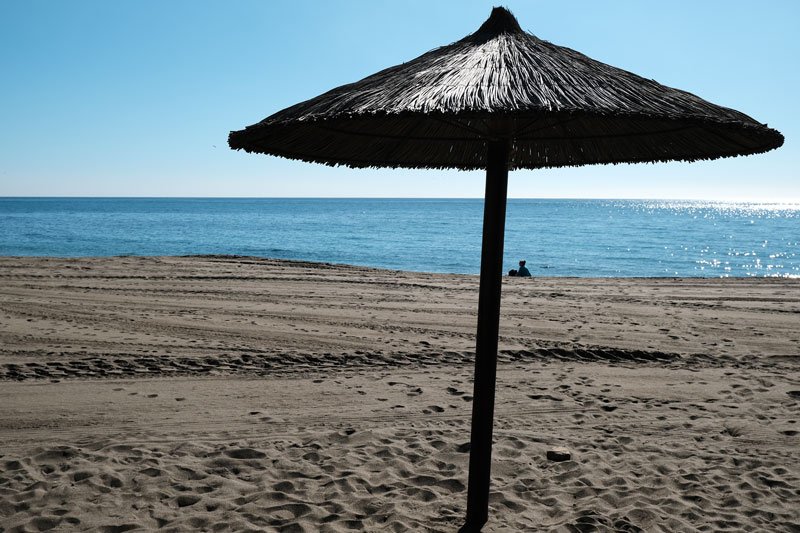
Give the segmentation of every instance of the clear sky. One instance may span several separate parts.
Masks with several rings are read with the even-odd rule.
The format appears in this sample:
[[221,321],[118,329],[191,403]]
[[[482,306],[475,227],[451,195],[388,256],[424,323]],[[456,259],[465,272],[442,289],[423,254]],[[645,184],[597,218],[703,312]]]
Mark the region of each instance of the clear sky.
[[[283,108],[462,38],[479,27],[498,0],[235,0],[152,0],[120,1],[1,0],[0,9],[0,196],[209,196],[482,197],[484,176],[481,172],[336,169],[229,150],[227,133],[253,123]],[[800,201],[800,107],[797,93],[800,82],[800,1],[772,0],[568,1],[508,0],[502,3],[512,10],[525,30],[549,41],[581,51],[591,57],[741,111],[781,131],[787,139],[783,147],[767,154],[707,162],[608,166],[513,172],[509,182],[510,197],[645,198]]]

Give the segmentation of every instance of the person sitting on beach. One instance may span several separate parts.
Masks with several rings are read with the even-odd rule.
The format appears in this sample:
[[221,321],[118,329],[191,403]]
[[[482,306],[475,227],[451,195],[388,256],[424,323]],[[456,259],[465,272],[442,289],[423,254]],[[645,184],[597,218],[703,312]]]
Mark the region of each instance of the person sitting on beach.
[[531,277],[531,275],[530,271],[526,268],[526,262],[525,260],[521,260],[520,262],[519,260],[519,268],[516,275],[520,277]]
[[518,275],[518,271],[516,269],[512,269],[508,272],[508,276],[512,277],[516,277]]

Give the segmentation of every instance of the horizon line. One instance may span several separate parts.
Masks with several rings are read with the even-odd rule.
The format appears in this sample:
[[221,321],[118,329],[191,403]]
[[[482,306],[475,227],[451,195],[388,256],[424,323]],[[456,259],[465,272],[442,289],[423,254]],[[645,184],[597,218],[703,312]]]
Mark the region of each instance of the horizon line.
[[[245,200],[274,199],[296,200],[300,199],[315,200],[484,200],[483,196],[444,197],[434,196],[430,197],[418,196],[180,196],[176,195],[172,196],[84,195],[0,195],[0,200],[17,199],[152,199],[208,199],[218,200],[227,199],[232,200],[241,199]],[[533,197],[509,196],[507,200],[563,200],[644,201],[683,201],[729,203],[747,203],[800,204],[800,198],[785,199],[767,198],[728,198],[720,199],[695,197],[691,198],[663,197],[554,197]]]

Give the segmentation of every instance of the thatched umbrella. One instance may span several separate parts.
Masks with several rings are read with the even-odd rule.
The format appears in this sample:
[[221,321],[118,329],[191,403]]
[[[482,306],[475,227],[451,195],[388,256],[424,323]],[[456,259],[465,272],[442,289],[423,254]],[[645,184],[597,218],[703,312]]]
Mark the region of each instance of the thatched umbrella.
[[494,8],[489,19],[474,33],[454,43],[273,114],[262,121],[229,135],[231,148],[332,165],[374,167],[487,169],[483,228],[467,518],[463,531],[479,531],[487,519],[505,215],[508,171],[593,164],[701,160],[764,152],[783,145],[782,135],[746,115],[592,59],[573,50],[551,44],[523,31],[512,14],[503,8]]

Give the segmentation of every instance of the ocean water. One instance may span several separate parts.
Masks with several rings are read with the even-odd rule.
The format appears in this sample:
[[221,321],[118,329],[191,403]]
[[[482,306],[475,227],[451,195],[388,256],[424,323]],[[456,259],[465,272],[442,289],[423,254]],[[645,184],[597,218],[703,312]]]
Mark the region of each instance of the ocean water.
[[[479,272],[483,201],[478,199],[356,199],[0,198],[0,256],[68,256],[233,254],[351,264],[403,270],[456,273]],[[504,271],[515,268],[519,260],[525,258],[533,275],[594,277],[619,276],[715,277],[726,276],[800,276],[800,204],[716,203],[693,201],[621,200],[555,200],[511,199],[507,211]]]

